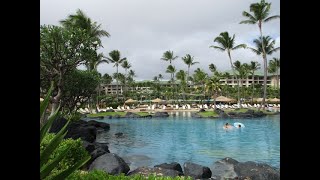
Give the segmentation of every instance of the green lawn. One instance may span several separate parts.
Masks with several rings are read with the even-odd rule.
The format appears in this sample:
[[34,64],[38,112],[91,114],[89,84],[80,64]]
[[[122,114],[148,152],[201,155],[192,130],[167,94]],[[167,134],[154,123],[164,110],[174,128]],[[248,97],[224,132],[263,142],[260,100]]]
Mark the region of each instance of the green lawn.
[[[248,109],[244,108],[242,108],[237,110],[227,109],[223,109],[226,113],[233,112],[237,112],[235,113],[242,112],[247,112]],[[275,112],[269,112],[265,110],[263,110],[261,109],[262,112],[269,115],[275,114]],[[251,109],[253,108],[248,108],[255,111],[253,112],[258,112],[258,109],[256,108]]]
[[[226,113],[233,112],[245,112],[249,109],[242,108],[237,110],[231,109],[223,109]],[[258,110],[254,109],[252,109],[256,112]]]
[[150,114],[147,112],[137,112],[134,114],[137,114],[141,116],[145,116]]
[[118,115],[123,116],[127,113],[125,112],[104,112],[102,113],[92,114],[88,114],[87,117],[91,117],[106,116],[113,116]]
[[[107,116],[114,116],[116,115],[125,116],[126,112],[102,112],[104,113],[90,114],[86,116],[88,117],[92,117]],[[137,112],[134,114],[138,114],[140,116],[145,116],[150,114],[147,112]]]
[[207,111],[203,112],[199,112],[198,114],[203,117],[213,117],[211,116],[215,117],[218,117],[219,115],[213,111]]

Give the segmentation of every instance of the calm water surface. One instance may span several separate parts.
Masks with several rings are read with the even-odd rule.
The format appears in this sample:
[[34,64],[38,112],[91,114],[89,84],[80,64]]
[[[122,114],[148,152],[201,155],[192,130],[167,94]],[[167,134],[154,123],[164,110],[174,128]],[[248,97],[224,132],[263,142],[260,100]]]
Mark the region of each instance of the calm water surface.
[[[130,169],[142,166],[151,166],[162,163],[179,162],[182,166],[184,162],[189,161],[206,166],[211,167],[215,161],[219,160],[225,157],[230,157],[240,161],[248,161],[263,162],[276,167],[280,167],[280,115],[268,116],[256,119],[218,119],[194,118],[190,117],[190,112],[182,112],[172,114],[167,118],[137,119],[105,119],[100,121],[110,123],[110,131],[99,134],[97,138],[97,142],[105,142],[109,143],[109,149],[112,153],[116,153],[130,163]],[[231,124],[235,122],[240,122],[244,124],[246,128],[240,129],[225,130],[221,127],[227,122]],[[116,138],[114,134],[122,131],[124,137],[120,138]]]

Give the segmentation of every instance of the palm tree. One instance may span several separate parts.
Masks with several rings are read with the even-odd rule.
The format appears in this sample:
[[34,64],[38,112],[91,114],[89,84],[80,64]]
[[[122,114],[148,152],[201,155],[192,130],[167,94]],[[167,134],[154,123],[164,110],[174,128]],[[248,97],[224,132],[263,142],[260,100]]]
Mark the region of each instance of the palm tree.
[[215,111],[217,109],[216,104],[216,100],[214,99],[216,99],[218,95],[218,91],[219,92],[221,91],[221,87],[220,78],[219,76],[213,76],[208,79],[207,80],[205,86],[205,90],[208,92],[212,92],[213,94],[214,103],[214,107]]
[[205,83],[208,76],[208,74],[204,72],[204,71],[199,68],[197,68],[194,72],[196,73],[192,76],[194,76],[194,81],[198,83],[195,84],[200,85],[201,85],[201,91],[203,94],[204,97],[205,95]]
[[279,88],[279,75],[280,63],[280,59],[278,58],[273,58],[273,59],[269,61],[269,67],[268,69],[269,73],[277,74],[276,75],[277,82],[276,86],[278,90]]
[[[171,50],[164,52],[163,56],[162,56],[161,60],[168,61],[169,61],[171,66],[172,62],[172,61],[176,59],[177,57],[178,59],[178,56],[174,56],[173,51],[169,51]],[[172,78],[173,74],[171,74],[171,75],[171,80],[173,77]]]
[[[249,19],[240,22],[240,24],[258,24],[260,35],[260,39],[263,39],[262,28],[262,23],[271,21],[271,20],[275,19],[280,18],[280,15],[269,16],[270,13],[271,3],[268,3],[264,1],[266,0],[261,0],[260,3],[252,3],[250,6],[250,12],[254,13],[252,14],[251,14],[245,11],[243,11],[242,15]],[[262,41],[261,40],[262,58],[263,56],[264,66],[264,88],[263,99],[262,104],[264,105],[265,104],[266,92],[267,84],[266,86],[267,76],[267,58],[266,56],[267,52],[265,49],[266,44]],[[264,106],[263,109],[265,108]]]
[[[264,103],[265,105],[265,100],[267,92],[267,68],[267,55],[270,55],[275,52],[281,49],[279,48],[281,47],[274,47],[275,43],[275,39],[274,41],[270,36],[263,36],[262,38],[256,39],[253,41],[256,47],[256,49],[252,48],[248,48],[250,49],[255,53],[258,55],[262,55],[264,60],[264,84],[263,99],[261,103],[262,106],[263,104],[263,109],[265,109]],[[264,48],[262,48],[263,46],[264,43]]]
[[[127,59],[125,58],[127,57],[121,58],[121,56],[120,51],[116,50],[114,50],[110,52],[109,55],[109,56],[111,56],[106,58],[110,61],[108,62],[114,63],[114,65],[116,68],[116,74],[118,74],[118,68],[119,64],[120,64]],[[118,78],[116,78],[117,92],[116,90],[117,94],[117,101],[119,100],[118,91]]]
[[[231,50],[235,50],[241,48],[246,48],[246,45],[244,44],[235,45],[235,35],[231,38],[228,33],[229,32],[221,32],[219,36],[214,39],[214,42],[217,42],[219,46],[210,46],[210,47],[223,51],[227,51],[228,56],[230,61],[230,63],[233,73],[236,78],[236,80],[238,81],[238,85],[239,87],[239,82],[237,76],[236,76],[234,68],[231,57]],[[238,94],[238,104],[240,104],[240,94]]]
[[[98,64],[99,65],[103,63],[109,63],[107,59],[104,59],[104,57],[103,53],[96,54],[98,53],[94,52],[95,55],[90,58],[89,61],[86,62],[85,65],[88,71],[97,71]],[[97,101],[99,96],[100,98],[101,83],[99,83],[98,88],[98,94]],[[101,76],[100,77],[100,81],[102,81]]]
[[174,75],[176,71],[176,68],[174,66],[170,65],[167,67],[166,73],[170,73],[171,75],[171,79],[170,79],[172,91],[174,95]]
[[183,99],[185,102],[185,98],[186,82],[187,78],[186,77],[186,72],[182,70],[180,70],[180,71],[176,73],[176,77],[179,81],[180,79],[180,83],[183,95]]
[[79,8],[76,12],[76,14],[72,14],[68,16],[65,20],[61,20],[60,22],[64,27],[68,28],[77,27],[85,30],[89,33],[90,37],[93,37],[100,41],[101,40],[97,38],[104,37],[102,36],[110,37],[110,34],[106,31],[101,29],[101,24],[98,25],[97,22],[92,22],[90,18],[82,11]]
[[158,76],[158,80],[161,81],[162,78],[163,80],[163,78],[162,74],[159,74]]
[[126,60],[124,61],[123,61],[121,65],[125,70],[125,78],[124,87],[125,93],[127,91],[126,82],[127,74],[127,70],[131,68],[131,64],[127,62],[129,61]]
[[250,72],[250,73],[252,76],[252,93],[251,100],[251,104],[253,104],[254,90],[254,83],[255,79],[254,74],[255,76],[255,70],[256,72],[259,68],[260,69],[261,64],[255,61],[251,61],[249,66]]
[[216,64],[215,66],[212,62],[210,65],[209,63],[209,70],[213,73],[215,73],[217,70]]
[[188,70],[187,79],[189,79],[189,72],[190,66],[194,65],[195,64],[200,62],[195,62],[194,59],[194,57],[189,54],[186,54],[186,56],[182,57],[182,59],[187,66],[188,66]]
[[131,87],[131,90],[134,86],[135,85],[134,80],[133,78],[136,77],[135,71],[131,69],[130,68],[128,75],[128,82],[129,90]]
[[[235,61],[234,64],[235,69],[238,73],[239,81],[241,81],[241,82],[242,96],[243,94],[243,79],[247,77],[249,72],[249,65],[247,63],[241,64],[241,62],[239,61]],[[240,93],[240,85],[238,82],[238,96]],[[241,104],[240,102],[240,106],[242,106]]]
[[98,54],[93,58],[89,61],[86,62],[85,65],[88,71],[95,71],[93,70],[97,71],[98,64],[99,65],[103,63],[109,63],[107,59],[104,59],[104,57],[103,53],[100,53]]

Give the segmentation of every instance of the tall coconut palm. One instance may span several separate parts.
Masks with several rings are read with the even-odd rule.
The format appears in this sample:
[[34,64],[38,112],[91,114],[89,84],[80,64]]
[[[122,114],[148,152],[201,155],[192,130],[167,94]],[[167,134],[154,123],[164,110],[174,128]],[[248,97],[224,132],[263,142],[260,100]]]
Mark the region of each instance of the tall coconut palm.
[[200,88],[202,94],[203,92],[203,98],[205,95],[205,84],[207,77],[208,79],[208,74],[203,71],[202,69],[198,68],[194,71],[194,81],[195,81],[197,85],[201,85]]
[[269,61],[269,66],[268,70],[270,74],[271,73],[276,74],[276,82],[277,80],[276,85],[277,89],[279,89],[279,77],[280,63],[280,59],[278,58],[273,58],[273,59]]
[[[246,48],[246,45],[244,44],[235,45],[235,35],[231,38],[228,33],[229,32],[221,32],[219,36],[214,39],[214,42],[217,42],[219,46],[209,46],[211,47],[222,51],[226,51],[228,55],[230,62],[231,67],[234,75],[235,76],[237,81],[238,81],[238,87],[239,85],[239,81],[235,73],[235,72],[231,56],[231,51],[234,50],[241,48]],[[240,104],[240,94],[238,94],[238,104]]]
[[63,26],[68,28],[77,27],[85,30],[89,33],[91,37],[100,38],[106,36],[106,37],[110,37],[110,34],[106,31],[101,29],[101,24],[97,24],[97,22],[92,22],[92,21],[82,10],[78,9],[76,12],[76,14],[72,14],[68,16],[65,20],[61,20],[60,22]]
[[[242,96],[243,94],[243,79],[247,77],[249,72],[249,65],[247,63],[241,64],[241,62],[239,61],[235,61],[234,64],[235,69],[238,73],[239,81],[241,82]],[[238,94],[240,94],[240,85],[238,82]],[[240,106],[242,106],[241,103]]]
[[[124,91],[127,92],[126,78],[127,79],[128,78],[127,74],[127,70],[131,68],[131,64],[126,60],[124,61],[123,61],[121,65],[125,70],[125,78],[124,87]],[[126,99],[125,96],[124,99]]]
[[100,53],[98,54],[93,58],[89,61],[86,62],[85,65],[88,71],[95,71],[93,70],[97,71],[97,69],[98,65],[99,65],[103,63],[108,63],[110,62],[106,59],[103,58],[105,58],[103,54],[104,53]]
[[250,73],[252,77],[252,86],[251,84],[252,88],[251,100],[251,104],[253,104],[254,92],[255,76],[255,70],[256,72],[259,68],[260,70],[261,64],[255,61],[251,61],[249,65]]
[[190,66],[195,65],[193,64],[200,63],[195,61],[194,62],[194,57],[189,54],[186,54],[186,56],[182,57],[182,59],[184,62],[188,67],[187,80],[188,80],[190,76],[189,75]]
[[215,111],[217,109],[216,104],[216,100],[214,99],[216,99],[218,95],[218,91],[219,92],[221,91],[221,87],[220,78],[219,76],[213,76],[208,79],[207,80],[205,86],[206,93],[207,92],[212,92],[213,96],[214,103],[214,107]]
[[[280,15],[277,15],[269,16],[271,7],[271,3],[268,3],[264,1],[266,0],[262,0],[258,3],[252,3],[250,6],[250,12],[254,13],[252,14],[251,14],[245,11],[243,11],[242,15],[247,18],[247,20],[241,21],[240,24],[257,24],[259,28],[260,35],[260,39],[264,38],[263,37],[262,30],[262,23],[268,22],[275,19],[280,18]],[[265,104],[266,92],[267,84],[266,86],[267,76],[267,59],[266,55],[267,53],[265,49],[266,44],[262,41],[261,40],[261,45],[262,53],[264,64],[264,90],[262,103],[263,105]],[[263,109],[265,108],[264,106]]]
[[[116,74],[118,74],[118,68],[119,64],[120,64],[127,59],[125,58],[127,57],[121,58],[121,55],[119,50],[118,50],[114,50],[109,53],[109,57],[106,58],[110,61],[108,62],[114,63],[114,67],[116,67]],[[119,100],[118,91],[118,79],[120,78],[116,78],[117,96],[117,101]]]
[[176,71],[176,68],[174,66],[170,65],[167,67],[166,73],[170,73],[171,75],[171,80],[170,78],[172,93],[174,94],[175,89],[174,86],[174,79],[175,79],[174,75]]
[[135,85],[134,80],[133,78],[136,77],[136,74],[134,70],[130,69],[128,73],[128,87],[129,89],[133,89]]
[[267,55],[270,55],[275,52],[281,49],[279,48],[281,47],[274,47],[275,43],[275,39],[274,41],[270,36],[264,36],[257,39],[256,39],[252,42],[255,44],[256,48],[250,48],[252,51],[258,55],[262,55],[264,60],[264,84],[263,99],[261,103],[262,106],[263,104],[263,109],[265,109],[265,100],[267,92],[267,68]]
[[158,74],[158,78],[160,82],[162,80],[160,79],[164,79],[163,78],[162,74]]
[[[169,51],[171,50],[164,52],[162,57],[161,60],[168,61],[169,61],[170,65],[172,65],[172,61],[176,59],[177,57],[178,59],[178,56],[174,56],[173,51]],[[173,74],[171,74],[171,75],[171,80],[173,77],[172,78]]]
[[186,72],[182,70],[180,70],[180,71],[176,73],[176,77],[179,81],[180,79],[180,84],[183,95],[183,99],[185,102],[186,98],[185,100],[185,94],[187,82],[187,79]]
[[210,65],[209,63],[209,70],[214,74],[217,70],[216,64],[215,66],[212,62]]
[[[97,71],[98,64],[99,65],[103,63],[109,63],[107,59],[103,59],[105,58],[103,54],[103,53],[96,54],[98,53],[94,52],[95,55],[86,62],[85,61],[85,65],[88,71]],[[98,88],[98,94],[97,101],[99,96],[100,98],[101,83],[99,83]],[[100,80],[102,83],[102,79],[100,76]],[[100,104],[99,101],[98,104]]]

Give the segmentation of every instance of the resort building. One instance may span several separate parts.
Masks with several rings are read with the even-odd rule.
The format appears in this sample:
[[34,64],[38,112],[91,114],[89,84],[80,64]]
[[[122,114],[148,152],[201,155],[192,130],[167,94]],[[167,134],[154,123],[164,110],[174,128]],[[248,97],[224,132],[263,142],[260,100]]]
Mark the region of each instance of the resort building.
[[[244,86],[249,87],[254,83],[255,85],[259,84],[263,85],[264,77],[263,72],[256,72],[254,78],[251,75],[244,79],[240,79],[240,86]],[[144,80],[142,81],[135,81],[136,85],[133,87],[129,87],[128,90],[129,91],[152,92],[152,89],[151,84],[156,82],[149,80]],[[101,93],[110,94],[116,94],[117,92],[117,86],[116,82],[112,82],[111,84],[102,84],[100,89]],[[230,78],[226,79],[221,79],[220,81],[222,85],[226,85],[234,87],[237,86],[237,82],[236,78],[232,75],[232,72],[228,71],[230,75]],[[267,86],[277,87],[277,76],[272,74],[268,74],[267,81]],[[172,85],[166,80],[158,82],[161,87],[169,87]],[[122,94],[124,90],[124,85],[122,85],[119,81],[118,88],[119,95],[123,95]],[[178,86],[179,82],[177,79],[174,84]],[[188,85],[189,88],[194,87],[194,85],[189,84],[191,85]],[[280,86],[280,74],[279,76],[279,88]]]
[[[251,76],[251,75],[244,79],[241,79],[240,82],[240,86],[250,87],[252,84],[252,83],[256,84],[260,84],[263,85],[264,80],[264,76],[263,72],[256,72],[253,80],[253,76]],[[232,74],[233,74],[232,72],[228,71],[228,72],[231,76],[230,78],[226,79],[222,79],[219,81],[223,84],[225,84],[234,87],[235,85],[236,87],[238,83],[236,79]],[[267,86],[277,87],[277,76],[272,74],[268,74],[267,79]],[[280,73],[279,75],[279,88],[280,86]],[[242,80],[242,84],[241,82]]]

